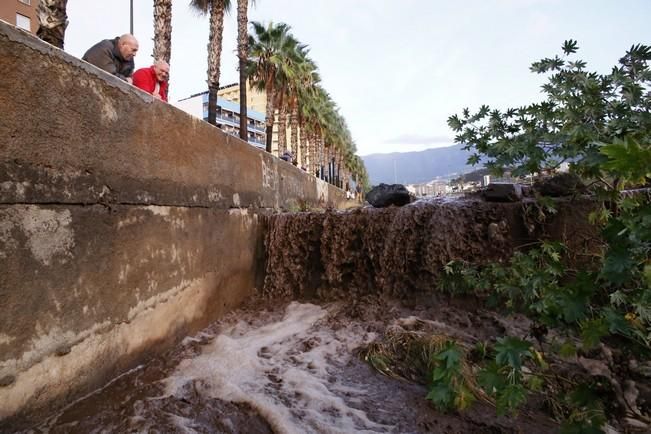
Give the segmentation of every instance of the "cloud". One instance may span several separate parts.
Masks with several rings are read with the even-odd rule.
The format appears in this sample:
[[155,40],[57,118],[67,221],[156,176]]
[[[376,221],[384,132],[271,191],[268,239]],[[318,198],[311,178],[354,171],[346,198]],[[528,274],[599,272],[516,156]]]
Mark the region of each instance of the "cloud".
[[421,144],[425,145],[444,144],[450,144],[454,142],[453,138],[446,136],[428,136],[409,134],[404,134],[384,141],[383,143],[388,144]]

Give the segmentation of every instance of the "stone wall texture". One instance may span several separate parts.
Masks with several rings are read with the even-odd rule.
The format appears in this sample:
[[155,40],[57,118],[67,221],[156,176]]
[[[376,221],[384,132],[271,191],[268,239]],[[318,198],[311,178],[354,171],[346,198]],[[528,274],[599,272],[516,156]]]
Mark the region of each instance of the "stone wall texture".
[[263,237],[267,216],[279,210],[309,206],[336,207],[344,201],[343,192],[210,125],[154,98],[78,59],[0,21],[0,321],[0,426],[18,426],[34,419],[42,410],[64,405],[105,383],[108,379],[137,365],[145,357],[159,352],[235,307],[262,286],[264,271]]

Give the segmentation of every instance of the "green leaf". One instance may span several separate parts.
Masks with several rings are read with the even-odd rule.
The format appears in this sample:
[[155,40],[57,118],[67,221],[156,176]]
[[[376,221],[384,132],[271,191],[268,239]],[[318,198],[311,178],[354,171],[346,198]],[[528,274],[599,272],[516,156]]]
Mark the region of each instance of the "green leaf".
[[471,406],[474,401],[474,396],[468,388],[464,386],[460,386],[458,390],[454,399],[454,407],[458,410],[464,410]]
[[541,377],[536,375],[532,375],[527,378],[527,384],[530,390],[535,391],[541,391],[543,387],[544,383],[544,379]]
[[479,384],[486,393],[491,396],[495,395],[497,392],[505,387],[507,380],[505,375],[501,372],[501,368],[494,362],[491,362],[483,369],[478,372],[477,376],[477,380]]
[[568,341],[565,341],[560,347],[558,351],[559,356],[563,357],[564,358],[570,358],[575,356],[577,351],[576,346],[572,343]]
[[521,368],[523,360],[523,357],[532,357],[531,349],[531,345],[529,342],[513,337],[503,337],[498,339],[495,345],[496,357],[496,362],[500,365],[507,365],[517,370]]
[[435,360],[442,361],[446,369],[450,369],[454,367],[459,365],[463,354],[462,351],[455,342],[451,341],[446,341],[441,351],[437,353],[434,357]]
[[574,53],[578,50],[578,45],[577,41],[571,39],[569,40],[564,41],[562,49],[565,54],[568,55]]
[[440,410],[444,411],[450,409],[454,399],[454,393],[452,389],[449,385],[445,384],[435,384],[430,390],[426,398],[427,399],[433,402],[434,405]]
[[603,406],[596,393],[587,384],[583,384],[578,386],[567,395],[565,399],[571,412],[568,417],[563,423],[561,429],[561,434],[582,434],[603,433],[602,427],[607,421],[603,410]]
[[581,335],[582,341],[584,346],[588,348],[593,348],[598,345],[602,338],[608,335],[608,325],[603,318],[598,318],[596,319],[588,320],[581,323]]
[[519,384],[510,384],[503,389],[497,396],[496,403],[497,413],[500,415],[504,415],[508,410],[512,411],[516,409],[526,401],[527,392],[523,385]]
[[651,178],[651,147],[642,147],[636,140],[627,135],[624,139],[615,139],[613,143],[601,145],[600,152],[609,159],[601,166],[613,176],[622,178],[631,183],[643,183],[646,176]]
[[621,284],[630,279],[631,272],[635,267],[635,262],[628,244],[620,241],[619,243],[615,244],[611,243],[610,248],[607,253],[602,270],[602,276],[607,280],[614,284]]

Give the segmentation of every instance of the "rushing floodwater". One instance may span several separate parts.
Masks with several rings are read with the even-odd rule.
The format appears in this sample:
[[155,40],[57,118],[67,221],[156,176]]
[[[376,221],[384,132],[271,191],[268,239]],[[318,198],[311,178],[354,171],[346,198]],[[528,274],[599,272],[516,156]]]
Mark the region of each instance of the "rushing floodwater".
[[[117,388],[112,383],[93,396],[101,407],[92,409],[100,414],[81,414],[75,408],[86,399],[74,404],[39,427],[36,431],[41,432],[77,430],[97,424],[92,431],[101,432],[139,431],[143,432],[172,430],[186,433],[213,431],[201,421],[167,409],[157,413],[171,401],[188,402],[188,390],[201,395],[202,404],[214,405],[220,402],[246,404],[265,421],[275,433],[313,433],[388,432],[392,427],[371,421],[363,410],[355,408],[354,404],[364,400],[364,390],[343,383],[337,372],[351,360],[353,349],[375,338],[374,333],[366,333],[356,325],[334,331],[327,323],[328,310],[312,304],[290,303],[283,316],[276,321],[260,326],[249,318],[222,328],[214,334],[209,330],[183,341],[183,348],[195,343],[201,344],[201,351],[192,358],[183,358],[165,377],[155,381],[158,394],[134,400],[130,395],[124,397],[125,404],[132,402],[132,411],[125,420],[118,414],[106,417],[106,410],[97,398],[102,395],[109,395],[111,400],[115,398],[111,390]],[[227,430],[247,432],[246,427],[235,427],[226,420],[221,420]],[[122,377],[134,376],[142,367]],[[107,407],[115,407],[115,402],[105,402]],[[133,386],[138,387],[143,381],[135,380]]]
[[[355,431],[384,432],[388,428],[369,420],[364,412],[348,406],[342,397],[347,395],[349,399],[361,398],[362,392],[340,383],[331,371],[338,365],[347,363],[352,349],[362,344],[366,337],[345,330],[335,333],[322,322],[327,312],[321,307],[309,304],[291,303],[283,319],[259,328],[254,328],[241,322],[218,335],[199,357],[182,361],[177,368],[166,380],[166,394],[178,395],[189,382],[198,380],[204,387],[202,392],[220,400],[248,403],[266,419],[276,432],[287,433],[321,432],[324,427],[329,427],[328,431],[346,433]],[[179,421],[183,428],[192,428],[184,421]]]
[[235,433],[476,433],[521,432],[517,427],[528,426],[528,434],[554,432],[546,422],[509,418],[496,418],[494,408],[478,402],[463,415],[436,412],[425,399],[426,387],[383,377],[371,369],[355,355],[355,349],[376,339],[386,326],[423,327],[469,341],[485,338],[494,332],[494,316],[451,307],[439,306],[429,308],[407,309],[396,304],[341,302],[320,306],[294,302],[284,306],[268,308],[258,306],[233,312],[195,336],[187,338],[175,349],[117,378],[100,390],[74,403],[27,432],[40,433]]

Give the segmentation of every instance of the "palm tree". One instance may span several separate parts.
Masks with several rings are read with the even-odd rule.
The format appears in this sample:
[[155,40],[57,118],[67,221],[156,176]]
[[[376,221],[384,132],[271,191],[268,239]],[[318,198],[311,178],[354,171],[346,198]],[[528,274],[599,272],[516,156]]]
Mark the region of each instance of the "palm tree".
[[190,6],[204,15],[209,13],[210,17],[210,24],[208,48],[208,77],[207,81],[208,85],[208,122],[216,126],[217,98],[217,94],[219,87],[220,67],[223,32],[223,28],[224,12],[230,10],[230,0],[191,0]]
[[172,26],[171,22],[172,16],[172,0],[154,0],[154,45],[153,56],[154,60],[163,60],[169,64],[171,56],[171,40]]
[[290,33],[290,27],[283,23],[276,25],[269,23],[266,27],[259,22],[251,22],[254,32],[249,38],[249,74],[252,83],[259,89],[265,91],[266,97],[266,151],[271,153],[271,149],[276,97],[276,87],[278,80],[278,75],[286,72],[289,57],[296,56],[296,49],[299,45],[297,40]]
[[[267,150],[271,152],[271,134],[277,109],[279,129],[278,134],[279,153],[283,153],[287,144],[286,122],[289,115],[291,134],[290,149],[298,154],[301,164],[309,173],[316,174],[322,178],[327,177],[329,182],[342,187],[352,178],[359,182],[367,182],[367,175],[362,161],[356,154],[356,147],[349,129],[344,118],[328,93],[319,83],[320,79],[316,65],[309,57],[307,47],[299,43],[289,32],[289,27],[284,24],[263,26],[256,22],[252,23],[254,33],[249,38],[250,52],[248,70],[252,85],[266,92],[267,101],[266,114],[267,138]],[[327,176],[324,170],[328,167]]]
[[319,79],[314,62],[308,56],[308,49],[302,45],[297,50],[298,55],[292,69],[291,74],[287,77],[285,89],[285,107],[279,108],[279,112],[286,113],[285,116],[289,118],[290,142],[288,148],[296,155],[300,155],[298,141],[299,119],[299,107],[304,96]]
[[[247,78],[248,48],[248,0],[238,0],[237,6],[238,10],[237,18],[238,24],[238,48],[239,68],[240,112],[240,138],[245,141],[248,141],[248,134],[247,97]],[[254,4],[254,0],[250,0]]]
[[41,39],[61,49],[64,49],[64,41],[65,33],[68,23],[66,10],[67,4],[67,0],[40,0],[36,10],[39,23],[39,27],[37,31],[37,36]]

